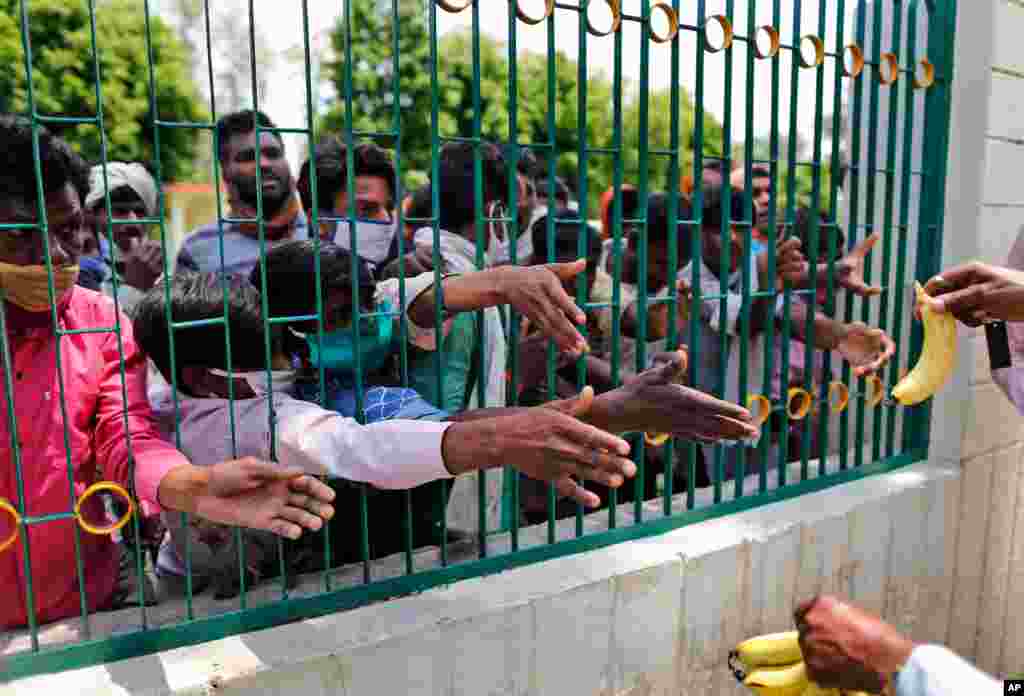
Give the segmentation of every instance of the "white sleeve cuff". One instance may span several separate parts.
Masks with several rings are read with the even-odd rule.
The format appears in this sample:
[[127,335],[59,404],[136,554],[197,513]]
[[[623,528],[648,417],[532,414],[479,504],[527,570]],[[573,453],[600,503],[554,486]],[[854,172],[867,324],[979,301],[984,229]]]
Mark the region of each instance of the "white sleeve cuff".
[[1002,685],[994,679],[946,648],[938,645],[923,645],[915,648],[907,663],[900,671],[895,680],[895,691],[898,696],[996,696],[1003,694]]

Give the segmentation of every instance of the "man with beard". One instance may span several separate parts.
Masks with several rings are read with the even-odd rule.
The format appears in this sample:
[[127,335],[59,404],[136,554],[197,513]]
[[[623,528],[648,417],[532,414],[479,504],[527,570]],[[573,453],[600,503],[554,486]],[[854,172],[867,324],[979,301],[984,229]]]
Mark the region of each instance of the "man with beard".
[[[284,147],[271,119],[260,111],[244,110],[224,116],[217,123],[218,155],[228,193],[229,220],[220,224],[216,221],[194,231],[184,242],[178,256],[178,268],[200,272],[217,271],[247,276],[258,262],[260,254],[260,226],[257,221],[259,188],[262,189],[262,218],[268,248],[283,240],[308,238],[307,223],[284,152]],[[260,159],[261,181],[257,186],[257,155]],[[257,141],[257,122],[262,130]],[[220,240],[223,234],[223,260]]]

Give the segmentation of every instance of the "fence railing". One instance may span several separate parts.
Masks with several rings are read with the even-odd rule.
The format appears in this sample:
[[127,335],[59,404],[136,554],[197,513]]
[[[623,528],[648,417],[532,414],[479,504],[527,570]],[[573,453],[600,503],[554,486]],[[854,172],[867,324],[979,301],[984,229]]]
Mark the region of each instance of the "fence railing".
[[[476,473],[468,497],[443,481],[431,491],[437,543],[414,544],[415,510],[428,504],[415,490],[396,494],[392,522],[401,528],[402,547],[378,559],[373,526],[382,498],[367,486],[341,487],[357,527],[340,536],[336,525],[311,536],[324,566],[295,578],[286,543],[276,542],[281,577],[249,587],[242,532],[234,531],[240,593],[228,601],[198,591],[189,572],[177,593],[161,591],[161,603],[113,613],[92,613],[83,597],[77,618],[42,626],[35,616],[32,588],[47,580],[33,573],[29,545],[35,528],[75,517],[76,574],[83,588],[89,573],[78,550],[84,536],[118,531],[82,518],[76,484],[89,483],[67,435],[58,443],[70,495],[66,513],[39,515],[31,505],[35,474],[23,470],[17,431],[27,405],[18,400],[8,340],[2,354],[8,433],[0,514],[11,520],[0,556],[16,557],[26,584],[27,626],[6,631],[0,661],[5,679],[115,660],[280,624],[641,537],[807,493],[923,460],[928,455],[930,407],[900,408],[884,398],[920,350],[921,332],[912,320],[910,285],[938,271],[941,247],[955,20],[953,1],[777,0],[670,2],[467,0],[349,2],[342,4],[336,32],[340,122],[334,133],[344,146],[346,171],[356,173],[355,146],[372,140],[387,148],[393,161],[398,277],[403,288],[414,240],[403,233],[407,226],[429,229],[435,287],[443,280],[442,191],[429,189],[429,215],[408,214],[401,202],[413,191],[405,163],[426,161],[429,181],[442,180],[442,147],[453,142],[473,147],[474,266],[487,267],[489,232],[496,222],[522,230],[519,162],[533,153],[542,166],[538,192],[555,201],[561,176],[572,187],[579,207],[568,221],[547,215],[546,247],[534,257],[556,262],[556,230],[565,224],[578,226],[578,255],[589,255],[599,194],[609,189],[606,230],[608,297],[597,297],[582,275],[575,284],[575,300],[586,312],[606,317],[602,337],[612,388],[648,366],[656,345],[689,347],[688,383],[748,406],[763,417],[757,446],[689,442],[630,434],[639,485],[607,492],[607,504],[599,511],[566,510],[549,487],[542,519],[524,514],[523,484],[516,468]],[[105,54],[118,48],[98,41],[97,16],[103,0],[88,0],[95,114],[49,113],[40,106],[31,34],[33,0],[1,4],[20,28],[25,88],[9,106],[30,118],[36,139],[40,127],[96,129],[106,178]],[[164,221],[163,134],[182,129],[208,132],[218,153],[217,99],[210,97],[210,120],[176,121],[161,114],[153,9],[147,0],[138,0],[139,29],[146,37],[149,109],[159,208],[153,220],[163,244],[171,364],[197,323],[175,321],[170,306],[174,260]],[[793,311],[817,302],[842,322],[862,321],[891,335],[896,353],[876,377],[856,377],[838,352],[814,350],[815,312],[805,312],[804,344],[794,343]],[[521,316],[504,306],[498,335],[482,310],[471,325],[475,402],[466,407],[487,407],[488,340],[507,346],[508,405],[519,399]],[[826,259],[827,273],[810,273],[807,286],[758,289],[756,257],[762,244],[767,277],[776,277],[776,245],[805,225],[805,256]],[[407,139],[409,72],[401,33],[417,21],[426,28],[427,64],[413,67],[428,78],[428,137]],[[310,154],[331,127],[314,96],[308,1],[292,8],[301,15],[306,106],[302,127],[256,125],[255,134],[300,135]],[[452,118],[445,97],[455,56],[443,54],[439,18],[468,22],[469,111]],[[648,240],[655,228],[646,202],[658,187],[651,172],[665,172],[666,276],[685,280],[691,291],[650,287],[648,270],[663,262]],[[450,365],[443,349],[426,358],[410,353],[408,319],[400,312],[397,376],[408,387],[413,360],[434,361],[433,400],[444,402]],[[864,282],[882,287],[876,298],[841,290],[841,256],[876,231],[882,239],[866,259]],[[520,105],[528,63],[520,42],[525,32],[547,43],[540,72],[530,69],[527,79],[544,78],[540,117],[525,113]],[[500,141],[507,184],[507,214],[485,208],[485,144]],[[268,375],[276,327],[313,319],[322,347],[326,300],[318,291],[313,316],[273,316],[267,292],[262,295],[262,319]],[[482,93],[485,25],[505,31],[503,91]],[[708,196],[721,196],[720,238],[738,242],[721,244],[710,289],[702,265]],[[367,17],[388,27],[386,57],[371,65],[353,37]],[[347,210],[309,210],[309,229],[359,218],[356,176],[347,176]],[[383,73],[392,77],[376,95],[391,94],[387,112],[366,115],[359,73]],[[264,163],[256,155],[256,224],[261,259],[273,245],[264,218]],[[360,367],[362,333],[355,330],[353,388],[357,418],[366,419],[365,393],[373,382]],[[587,88],[601,78],[591,65],[611,55],[610,103],[593,104]],[[741,298],[734,337],[709,331],[708,311],[728,318],[731,294]],[[259,14],[252,0],[248,3],[253,109],[261,109],[254,38]],[[142,547],[143,520],[121,508],[121,543]],[[564,369],[551,345],[540,391],[551,400]],[[568,76],[556,50],[569,36],[577,49],[575,71]],[[753,327],[751,307],[760,300],[771,304],[779,318]],[[61,371],[61,347],[76,331],[63,329],[54,305],[50,315],[58,337],[55,370]],[[656,309],[668,307],[661,345],[649,340]],[[575,362],[576,388],[592,383],[587,359]],[[95,327],[117,335],[124,383],[123,314],[113,327]],[[213,66],[208,1],[201,50]],[[135,554],[132,572],[140,577],[153,571],[144,553]],[[810,366],[794,379],[789,372],[798,350]],[[596,111],[612,130],[595,134],[587,121]],[[448,322],[440,292],[434,315],[438,332]],[[325,405],[329,369],[318,368],[319,398]],[[565,79],[575,83],[575,105],[557,92]],[[362,292],[356,255],[350,269],[354,297]],[[312,201],[320,201],[317,166],[308,176]],[[669,68],[668,80],[652,73],[652,53]],[[239,224],[217,203],[219,229]],[[230,450],[241,451],[231,408]],[[357,248],[356,225],[350,224],[345,246]],[[233,342],[224,331],[230,384]],[[525,263],[513,242],[508,248],[511,264]],[[45,194],[37,151],[36,172],[40,202]],[[46,210],[41,202],[36,228],[46,232]],[[225,283],[223,326],[227,327],[230,287]],[[724,172],[717,188],[706,183],[717,168]],[[633,296],[635,325],[623,326]],[[213,155],[212,181],[225,174]],[[206,93],[218,92],[211,66]],[[656,79],[668,101],[654,101]],[[172,441],[183,446],[180,417]],[[112,244],[116,220],[102,232]],[[366,318],[357,301],[353,325]],[[763,199],[757,199],[757,181],[766,179]],[[26,226],[4,224],[3,235]],[[423,141],[430,152],[408,151]],[[321,288],[319,256],[313,271]],[[264,263],[260,287],[269,287]],[[271,406],[269,430],[278,426]],[[9,333],[0,310],[0,333]]]

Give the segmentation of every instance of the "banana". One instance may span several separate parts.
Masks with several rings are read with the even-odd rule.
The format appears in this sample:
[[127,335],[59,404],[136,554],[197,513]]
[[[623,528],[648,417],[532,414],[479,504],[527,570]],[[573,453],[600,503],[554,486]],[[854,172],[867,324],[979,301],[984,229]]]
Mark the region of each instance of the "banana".
[[917,303],[920,307],[924,333],[924,340],[921,354],[915,367],[893,388],[892,397],[901,404],[907,406],[917,404],[929,398],[942,387],[952,374],[956,364],[956,321],[951,314],[937,314],[930,305],[930,299],[919,283],[915,283]]
[[811,681],[803,692],[801,696],[841,696],[842,692],[838,689],[832,688],[827,689],[818,685]]
[[747,670],[753,670],[760,667],[792,665],[802,660],[802,654],[799,646],[797,630],[781,633],[767,634],[745,640],[736,647],[735,652]]
[[760,696],[800,696],[809,685],[805,664],[801,661],[793,665],[773,667],[764,667],[756,670],[749,674],[744,681],[743,684]]

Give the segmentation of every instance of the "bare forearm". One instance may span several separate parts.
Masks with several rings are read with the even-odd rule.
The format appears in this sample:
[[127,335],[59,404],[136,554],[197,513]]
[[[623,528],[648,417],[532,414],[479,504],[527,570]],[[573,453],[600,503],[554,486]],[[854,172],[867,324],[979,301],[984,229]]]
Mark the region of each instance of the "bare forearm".
[[[445,312],[449,314],[464,312],[495,306],[504,303],[497,274],[501,270],[490,270],[446,277],[442,282],[442,288]],[[418,326],[426,328],[433,326],[438,295],[435,286],[432,285],[414,300],[408,311],[408,318]]]
[[[846,331],[845,324],[830,318],[819,311],[815,311],[813,322],[813,344],[815,348],[822,350],[836,350]],[[790,324],[792,332],[791,337],[807,343],[807,317],[808,307],[802,303],[793,303],[791,307]]]

